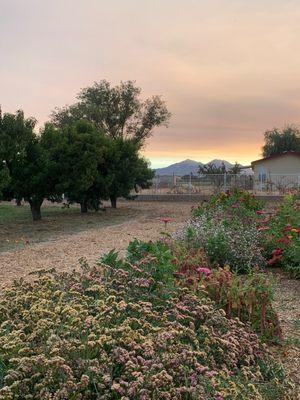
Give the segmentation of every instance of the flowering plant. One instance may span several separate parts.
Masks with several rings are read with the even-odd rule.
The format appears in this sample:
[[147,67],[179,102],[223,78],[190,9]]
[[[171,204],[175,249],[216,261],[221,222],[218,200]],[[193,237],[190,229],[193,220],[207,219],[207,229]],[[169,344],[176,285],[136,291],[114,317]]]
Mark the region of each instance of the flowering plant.
[[206,295],[200,296],[185,287],[165,286],[163,282],[152,283],[159,278],[154,267],[149,268],[149,259],[139,258],[133,265],[128,259],[122,260],[112,251],[105,259],[106,263],[91,268],[83,261],[82,271],[69,273],[44,273],[33,282],[16,282],[2,294],[0,304],[0,399],[62,399],[82,400],[97,399],[117,399],[148,400],[168,399],[247,400],[268,399],[268,392],[272,391],[274,399],[281,399],[286,392],[287,384],[282,370],[268,354],[256,336],[238,320],[226,318],[224,311],[217,308]]
[[[265,226],[266,228],[263,233],[262,240],[265,256],[268,260],[268,265],[273,266],[281,266],[285,268],[293,278],[300,278],[300,201],[297,196],[297,194],[292,194],[287,196],[286,196],[282,203],[278,206],[276,211],[265,221]],[[261,216],[258,221],[259,221],[258,229],[260,229],[262,223]]]
[[255,267],[263,267],[265,263],[260,242],[261,238],[261,233],[257,230],[255,221],[249,220],[245,222],[229,214],[220,207],[212,208],[208,209],[199,216],[191,219],[186,226],[175,234],[174,238],[184,243],[189,247],[198,247],[203,248],[212,265],[217,265],[222,266],[227,264],[234,270],[241,272],[245,272]]

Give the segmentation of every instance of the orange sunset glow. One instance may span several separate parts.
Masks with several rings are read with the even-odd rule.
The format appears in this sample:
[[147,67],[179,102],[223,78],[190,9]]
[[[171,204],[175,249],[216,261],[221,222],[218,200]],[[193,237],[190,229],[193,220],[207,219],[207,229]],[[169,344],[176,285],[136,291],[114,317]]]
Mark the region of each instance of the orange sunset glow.
[[13,112],[18,108],[24,109],[25,114],[36,117],[40,126],[46,122],[52,109],[74,102],[76,93],[82,88],[104,78],[115,84],[121,81],[133,80],[142,88],[144,97],[154,94],[161,94],[172,114],[168,129],[162,127],[156,130],[143,151],[154,167],[159,167],[188,158],[204,162],[217,158],[248,164],[260,157],[264,131],[275,126],[281,127],[288,123],[300,124],[300,23],[300,3],[296,0],[254,0],[250,2],[239,0],[188,0],[184,1],[174,0],[51,0],[1,0],[0,15],[0,82],[1,104],[4,111]]

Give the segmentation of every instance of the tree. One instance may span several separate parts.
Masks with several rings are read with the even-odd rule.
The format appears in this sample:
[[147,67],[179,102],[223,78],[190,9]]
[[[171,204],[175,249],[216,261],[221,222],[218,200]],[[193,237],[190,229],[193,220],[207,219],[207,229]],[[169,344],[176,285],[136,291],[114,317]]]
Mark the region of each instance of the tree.
[[51,159],[50,156],[49,149],[45,146],[43,132],[40,137],[35,135],[28,141],[25,147],[25,154],[21,157],[16,159],[14,163],[12,163],[10,171],[12,179],[12,189],[15,198],[24,198],[25,201],[29,202],[33,219],[35,221],[41,219],[41,207],[45,198],[51,201],[61,201],[61,193],[58,188],[61,177],[60,171],[60,167],[56,161]]
[[57,191],[57,184],[60,178],[60,173],[59,166],[55,161],[50,159],[50,155],[48,149],[45,145],[44,134],[36,135],[34,129],[36,122],[34,118],[25,118],[23,112],[19,110],[14,114],[8,113],[0,114],[0,153],[2,162],[6,169],[6,177],[9,173],[9,186],[4,187],[3,191],[5,199],[10,200],[13,198],[20,200],[23,198],[30,204],[33,220],[37,220],[41,219],[41,206],[45,198],[52,200],[58,200],[61,196]]
[[[81,207],[81,212],[85,213],[90,209],[98,209],[102,199],[108,196],[107,185],[101,171],[102,165],[104,162],[104,152],[108,145],[106,137],[93,126],[85,121],[77,121],[74,125],[66,126],[63,130],[55,129],[53,125],[49,124],[46,126],[44,136],[52,158],[55,159],[60,167],[60,175],[59,192],[64,193],[69,203],[79,203]],[[53,137],[57,139],[52,143]]]
[[77,97],[78,102],[73,105],[55,109],[51,115],[51,119],[55,126],[62,128],[75,122],[79,119],[84,119],[92,123],[102,132],[114,139],[134,139],[142,145],[146,138],[150,137],[154,128],[163,125],[167,125],[170,115],[164,102],[159,96],[154,96],[143,101],[140,99],[141,89],[132,81],[122,82],[116,86],[111,86],[108,81],[103,80],[99,82],[95,82],[93,86],[82,89]]
[[0,159],[0,200],[2,199],[3,195],[3,190],[7,188],[9,184],[10,180],[9,170],[8,169],[4,161]]
[[223,163],[219,166],[216,165],[212,163],[208,163],[210,164],[200,165],[199,166],[198,173],[201,175],[218,175],[226,173],[226,167],[224,163]]
[[264,135],[265,143],[262,149],[263,153],[263,157],[268,157],[275,154],[279,154],[288,151],[300,151],[300,132],[298,128],[292,125],[288,125],[281,130],[276,128],[269,131],[266,131]]
[[228,171],[229,174],[233,174],[235,175],[240,174],[241,170],[241,165],[236,162],[235,163]]
[[224,184],[224,175],[226,172],[226,167],[224,163],[223,163],[219,166],[216,165],[212,163],[211,163],[204,165],[200,165],[199,168],[198,172],[200,175],[202,177],[208,182],[212,184],[216,192],[217,190],[217,193]]
[[25,154],[25,148],[26,144],[32,137],[36,119],[30,118],[25,119],[24,114],[20,109],[15,114],[7,113],[2,114],[2,111],[0,107],[0,195],[4,196],[6,200],[11,200],[14,196],[10,184],[11,184],[10,169],[17,159],[21,159]]
[[154,171],[150,169],[147,161],[138,155],[139,145],[135,140],[119,138],[111,141],[107,153],[105,156],[105,174],[108,187],[109,198],[111,202],[112,207],[116,209],[117,203],[117,199],[121,197],[129,199],[132,198],[132,190],[138,191],[138,188],[147,188],[151,186],[154,175]]

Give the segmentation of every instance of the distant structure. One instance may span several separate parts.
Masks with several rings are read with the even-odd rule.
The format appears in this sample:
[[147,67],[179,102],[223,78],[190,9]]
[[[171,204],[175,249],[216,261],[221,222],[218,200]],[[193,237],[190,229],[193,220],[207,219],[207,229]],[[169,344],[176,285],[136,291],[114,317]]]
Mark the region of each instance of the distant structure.
[[296,187],[300,187],[300,152],[291,151],[287,151],[279,154],[275,154],[265,158],[254,161],[250,164],[254,172],[255,190],[267,190],[274,191],[275,188],[280,194]]

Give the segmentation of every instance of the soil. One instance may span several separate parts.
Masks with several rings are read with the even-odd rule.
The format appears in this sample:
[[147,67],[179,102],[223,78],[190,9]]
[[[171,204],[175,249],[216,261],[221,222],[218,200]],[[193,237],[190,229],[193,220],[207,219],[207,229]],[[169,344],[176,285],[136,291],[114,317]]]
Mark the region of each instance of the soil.
[[[129,242],[135,238],[142,240],[152,240],[160,237],[165,228],[160,218],[168,217],[172,219],[167,225],[167,231],[171,232],[177,230],[182,223],[189,217],[192,204],[188,203],[120,202],[119,209],[114,212],[122,215],[122,222],[118,223],[112,216],[112,226],[102,225],[95,227],[86,224],[85,230],[70,234],[64,232],[60,235],[52,236],[45,241],[39,241],[37,236],[33,238],[25,246],[0,253],[0,287],[4,287],[13,280],[20,278],[30,278],[29,274],[37,270],[54,268],[60,271],[68,271],[79,267],[79,259],[83,257],[90,263],[96,262],[99,257],[113,248],[121,252],[125,250]],[[125,221],[124,214],[129,215]],[[47,222],[40,221],[41,226]],[[86,218],[92,219],[92,215]],[[110,214],[113,210],[108,210]]]
[[287,374],[295,386],[294,395],[295,400],[300,398],[300,315],[300,281],[298,280],[289,279],[280,271],[276,271],[275,274],[277,276],[278,280],[276,287],[274,306],[278,314],[281,326],[283,331],[284,341],[282,345],[272,347],[271,350],[274,356],[282,362],[285,368]]

